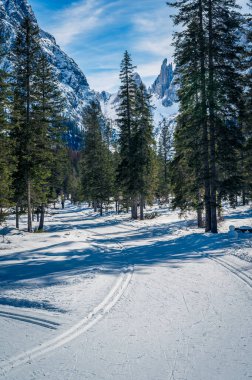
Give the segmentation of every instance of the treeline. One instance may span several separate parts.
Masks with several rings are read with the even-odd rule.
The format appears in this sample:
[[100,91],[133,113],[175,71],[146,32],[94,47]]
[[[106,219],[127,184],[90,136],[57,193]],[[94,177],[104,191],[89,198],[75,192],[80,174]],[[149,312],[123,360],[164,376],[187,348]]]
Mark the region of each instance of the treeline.
[[119,136],[118,141],[112,142],[110,126],[105,122],[101,113],[100,106],[96,103],[92,103],[85,111],[83,116],[84,132],[84,145],[80,167],[80,171],[82,195],[93,204],[95,211],[98,207],[102,215],[103,206],[109,205],[110,201],[116,202],[116,211],[131,209],[132,219],[138,219],[138,210],[140,210],[140,219],[144,219],[144,208],[147,201],[152,201],[155,193],[156,157],[152,115],[149,94],[143,84],[137,85],[134,79],[134,68],[130,55],[126,51],[121,64],[120,80],[121,84],[119,95],[119,106],[117,110],[118,118],[116,122]]
[[59,194],[63,193],[68,181],[66,173],[71,173],[71,161],[67,150],[63,142],[64,124],[62,117],[63,101],[59,92],[49,63],[40,46],[39,39],[39,30],[30,18],[26,18],[21,25],[11,52],[5,52],[3,40],[0,41],[1,49],[0,54],[1,68],[6,57],[12,61],[12,69],[8,73],[1,69],[0,74],[0,216],[0,222],[4,220],[7,208],[16,206],[16,227],[19,228],[19,216],[23,213],[28,213],[28,231],[31,232],[33,219],[36,214],[39,222],[39,229],[43,230],[45,208],[48,203],[56,201]]
[[[179,208],[183,211],[196,210],[198,217],[198,227],[205,227],[206,231],[217,232],[217,219],[221,218],[222,202],[227,201],[232,206],[236,206],[238,198],[245,204],[251,199],[252,189],[252,168],[251,81],[251,21],[249,15],[246,20],[238,13],[234,2],[224,2],[220,1],[213,6],[211,2],[191,1],[172,3],[179,11],[175,18],[175,24],[184,24],[183,31],[175,34],[175,55],[180,107],[174,132],[173,121],[164,119],[159,123],[159,137],[156,143],[154,139],[151,100],[143,84],[136,84],[134,78],[134,67],[130,56],[126,51],[121,64],[119,102],[117,123],[119,138],[112,150],[107,138],[103,134],[105,128],[99,106],[94,104],[88,108],[84,123],[85,133],[81,180],[86,199],[93,203],[95,210],[98,204],[102,214],[102,205],[112,199],[124,209],[131,209],[132,218],[136,219],[140,209],[140,220],[144,217],[143,211],[145,205],[157,199],[161,202],[172,202],[173,208]],[[248,43],[244,43],[245,35]]]
[[39,45],[38,30],[29,19],[25,20],[17,37],[12,59],[14,66],[12,74],[0,71],[0,137],[1,141],[0,162],[0,207],[2,218],[5,208],[16,205],[17,228],[19,211],[28,211],[28,231],[32,231],[32,216],[36,210],[40,217],[39,229],[43,229],[45,206],[62,196],[63,204],[65,196],[75,202],[88,201],[101,215],[104,209],[115,204],[117,212],[130,210],[133,219],[143,219],[145,206],[158,199],[160,203],[169,201],[173,208],[178,208],[183,212],[190,210],[196,211],[198,216],[198,226],[215,233],[223,201],[235,206],[239,197],[245,205],[252,197],[252,47],[251,17],[241,15],[233,0],[184,0],[168,3],[178,11],[174,17],[174,25],[182,25],[181,31],[175,33],[174,43],[177,81],[179,85],[178,95],[180,107],[174,132],[174,121],[165,119],[160,122],[158,138],[154,137],[154,122],[150,95],[143,84],[135,82],[135,69],[130,54],[125,51],[121,65],[120,78],[121,82],[116,123],[117,139],[109,122],[104,119],[98,101],[91,102],[83,111],[83,131],[78,136],[81,150],[69,152],[63,143],[64,127],[68,123],[61,118],[64,106],[49,65]]
[[[173,208],[179,208],[183,211],[196,210],[198,217],[198,227],[205,227],[206,231],[217,232],[217,222],[221,217],[223,200],[235,207],[240,198],[244,205],[251,199],[252,189],[252,76],[252,43],[251,34],[252,24],[250,15],[243,16],[234,0],[183,0],[167,4],[176,8],[177,12],[174,18],[175,25],[182,26],[181,31],[175,33],[174,39],[177,80],[179,87],[178,95],[180,104],[174,136],[169,120],[164,119],[159,126],[159,142],[155,144],[153,133],[153,124],[150,98],[143,84],[137,86],[134,80],[134,67],[127,51],[121,64],[119,101],[117,125],[119,130],[119,140],[114,152],[107,147],[106,160],[101,160],[103,146],[93,162],[97,171],[97,179],[93,178],[88,170],[92,164],[92,151],[87,145],[84,150],[85,174],[83,178],[84,188],[89,189],[86,195],[97,204],[102,205],[111,195],[116,202],[120,201],[127,210],[131,206],[132,218],[136,219],[139,206],[142,220],[144,205],[155,198],[161,201],[172,201]],[[98,185],[101,194],[96,189],[92,195],[92,183]],[[102,127],[99,138],[102,142]],[[109,177],[111,182],[107,183]]]

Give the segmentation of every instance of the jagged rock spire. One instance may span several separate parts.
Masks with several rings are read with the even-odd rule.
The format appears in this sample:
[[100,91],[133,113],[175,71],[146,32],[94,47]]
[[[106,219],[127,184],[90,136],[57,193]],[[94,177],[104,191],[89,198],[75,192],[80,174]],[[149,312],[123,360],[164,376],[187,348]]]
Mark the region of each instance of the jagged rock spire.
[[163,98],[166,92],[169,88],[173,78],[173,68],[172,63],[167,64],[167,59],[164,59],[164,60],[161,67],[160,73],[157,78],[153,84],[151,88],[151,92],[157,95],[158,95],[159,98]]

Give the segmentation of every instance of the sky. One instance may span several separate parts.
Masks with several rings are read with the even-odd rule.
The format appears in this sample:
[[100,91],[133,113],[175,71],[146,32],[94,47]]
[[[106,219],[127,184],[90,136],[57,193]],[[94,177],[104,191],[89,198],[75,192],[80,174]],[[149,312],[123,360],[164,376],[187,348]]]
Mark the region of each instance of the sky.
[[[166,5],[166,0],[78,0],[74,1],[68,0],[29,0],[41,28],[53,35],[60,46],[67,54],[75,60],[86,76],[91,88],[97,91],[105,90],[111,92],[116,91],[119,85],[119,76],[120,64],[125,50],[129,50],[134,63],[137,67],[136,71],[140,74],[144,82],[147,86],[151,85],[159,73],[162,62],[166,57],[172,63],[173,48],[172,43],[173,23],[170,15],[175,11]],[[239,4],[246,3],[246,0],[239,0]]]

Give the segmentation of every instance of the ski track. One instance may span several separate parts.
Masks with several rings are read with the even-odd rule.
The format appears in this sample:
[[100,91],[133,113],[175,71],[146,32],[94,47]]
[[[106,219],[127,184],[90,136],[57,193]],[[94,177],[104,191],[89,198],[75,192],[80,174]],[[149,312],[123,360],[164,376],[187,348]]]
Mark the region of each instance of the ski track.
[[[127,265],[120,274],[119,278],[116,283],[101,303],[96,306],[88,315],[75,324],[70,328],[61,334],[52,339],[23,353],[15,356],[5,361],[0,367],[0,375],[5,377],[6,373],[19,366],[48,353],[70,342],[90,329],[104,317],[115,305],[119,301],[130,282],[132,278],[134,270],[134,265]],[[0,316],[7,317],[18,320],[39,325],[45,327],[52,329],[56,329],[57,323],[34,317],[25,317],[20,314],[9,313],[0,311]],[[96,232],[90,229],[85,230],[95,236],[106,236],[111,240],[112,240],[108,235]],[[122,243],[115,242],[122,252],[124,248]],[[76,226],[71,226],[73,231],[79,228]]]
[[57,329],[60,325],[59,323],[52,321],[27,315],[17,313],[1,311],[0,309],[0,317],[13,319],[36,325],[47,328],[52,329]]
[[[108,314],[115,305],[122,297],[132,278],[134,270],[134,266],[129,265],[121,271],[118,279],[115,284],[101,303],[96,306],[88,315],[59,335],[23,353],[8,359],[0,365],[0,376],[5,376],[10,370],[37,358],[65,345],[92,328],[97,323]],[[0,311],[0,317],[10,318],[33,324],[52,329],[57,329],[60,324],[55,322],[40,318],[16,313]],[[226,262],[226,261],[209,254],[204,256],[221,266],[244,282],[248,286],[252,289],[252,278],[237,267]],[[119,242],[105,234],[90,229],[85,229],[90,235],[97,236],[106,237],[118,246],[121,253],[124,249],[123,243]],[[129,232],[134,231],[136,225],[132,223],[122,226],[110,224],[110,220],[103,218],[104,223],[111,227],[127,230]],[[177,351],[170,376],[170,379],[175,379],[176,364],[178,352]],[[73,225],[68,225],[72,232],[78,232],[78,226]],[[124,224],[122,220],[113,218],[112,220]],[[188,310],[187,304],[183,293],[184,303]],[[65,222],[59,219],[62,224]]]
[[49,352],[66,344],[90,329],[108,313],[114,306],[119,300],[128,286],[131,280],[133,273],[133,267],[129,267],[124,270],[123,276],[120,277],[114,286],[110,291],[103,301],[90,312],[87,317],[84,318],[76,324],[66,331],[58,336],[34,348],[12,358],[6,361],[1,367],[1,371],[3,376],[9,371],[14,368]]
[[206,255],[207,258],[215,262],[220,265],[226,269],[231,273],[237,277],[241,280],[252,289],[252,277],[249,276],[237,267],[230,264],[223,260],[219,258],[213,257],[213,255]]

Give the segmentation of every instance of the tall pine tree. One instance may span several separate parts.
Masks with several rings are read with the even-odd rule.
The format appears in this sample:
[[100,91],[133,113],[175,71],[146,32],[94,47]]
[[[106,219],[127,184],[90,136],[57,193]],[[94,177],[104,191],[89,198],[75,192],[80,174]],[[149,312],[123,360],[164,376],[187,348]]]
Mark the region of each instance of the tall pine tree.
[[[178,121],[177,143],[181,153],[177,152],[180,157],[184,157],[183,161],[188,169],[191,167],[195,180],[195,190],[201,195],[202,181],[204,185],[204,192],[206,220],[206,231],[217,232],[217,193],[221,194],[224,176],[223,169],[223,163],[229,160],[224,154],[223,144],[235,152],[236,147],[232,146],[229,139],[224,139],[225,135],[231,136],[236,134],[241,97],[240,75],[239,68],[240,48],[237,35],[240,25],[241,19],[233,0],[187,0],[170,3],[180,11],[175,17],[175,24],[183,24],[184,30],[175,35],[175,43],[177,68],[180,78],[180,114]],[[188,144],[187,137],[195,140],[194,148],[195,158],[191,163],[191,148],[187,149]],[[238,156],[233,154],[233,164]],[[191,180],[188,174],[186,178],[190,184]],[[229,179],[234,185],[235,177]],[[180,133],[179,129],[185,132]]]
[[83,117],[84,131],[84,146],[82,154],[82,164],[81,173],[83,193],[84,193],[84,198],[88,200],[94,204],[94,209],[100,208],[100,213],[102,216],[103,210],[103,205],[105,202],[109,202],[109,198],[112,196],[113,188],[113,169],[111,157],[111,153],[107,145],[102,136],[102,124],[103,122],[100,107],[96,102],[91,102],[91,104],[85,108]]
[[[4,209],[10,206],[13,193],[12,181],[13,173],[15,165],[15,161],[13,155],[13,142],[10,137],[11,127],[10,117],[11,103],[11,91],[9,81],[9,75],[2,69],[0,69],[0,147],[1,145],[0,154],[0,224],[4,219],[5,214]],[[5,53],[3,45],[3,38],[0,34],[0,67],[2,67],[5,56]]]
[[120,104],[117,110],[118,117],[117,122],[120,131],[119,140],[119,144],[120,162],[118,168],[118,181],[120,184],[125,197],[131,200],[132,218],[137,218],[137,201],[135,198],[135,194],[132,193],[132,184],[134,181],[134,173],[132,169],[132,144],[131,146],[132,138],[132,131],[135,120],[135,101],[136,85],[134,79],[134,68],[130,54],[126,50],[121,65],[120,78],[121,84],[119,92],[119,98]]

